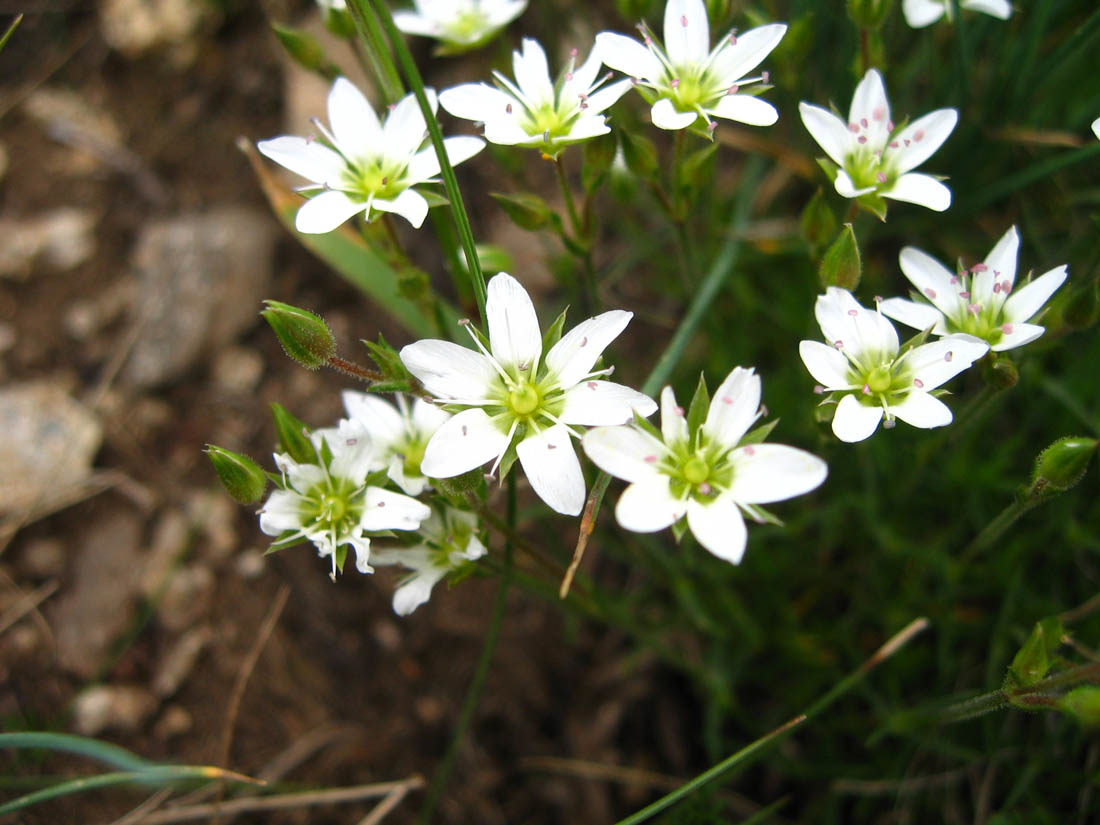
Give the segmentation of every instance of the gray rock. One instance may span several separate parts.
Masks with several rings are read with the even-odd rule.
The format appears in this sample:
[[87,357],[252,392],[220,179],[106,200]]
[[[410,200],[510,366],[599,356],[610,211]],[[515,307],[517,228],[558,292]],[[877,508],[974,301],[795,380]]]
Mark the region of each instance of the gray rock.
[[94,414],[69,396],[63,384],[49,382],[32,382],[0,391],[0,467],[5,468],[0,480],[0,514],[25,511],[32,508],[48,506],[53,496],[86,480],[91,471],[91,462],[102,441],[102,426]]
[[49,612],[50,623],[56,634],[58,663],[64,669],[84,678],[92,678],[106,662],[111,645],[130,625],[135,609],[135,597],[138,592],[142,558],[140,546],[141,530],[138,518],[123,510],[90,521],[84,543],[75,549],[71,581],[57,598]]
[[187,215],[146,225],[136,245],[133,261],[139,280],[138,292],[132,308],[132,321],[140,327],[135,345],[122,376],[130,384],[146,388],[161,385],[181,375],[200,357],[229,345],[241,332],[255,322],[271,276],[275,224],[267,215],[237,208],[223,208],[201,215]]
[[70,207],[63,207],[47,213],[24,219],[0,219],[0,276],[19,280],[27,279],[39,261],[56,270],[71,270],[91,258],[95,250],[93,230],[97,219],[90,210]]
[[144,688],[134,685],[96,685],[86,689],[77,696],[73,705],[73,724],[76,731],[84,736],[95,736],[107,730],[123,732],[135,732],[156,711],[158,703],[155,697]]

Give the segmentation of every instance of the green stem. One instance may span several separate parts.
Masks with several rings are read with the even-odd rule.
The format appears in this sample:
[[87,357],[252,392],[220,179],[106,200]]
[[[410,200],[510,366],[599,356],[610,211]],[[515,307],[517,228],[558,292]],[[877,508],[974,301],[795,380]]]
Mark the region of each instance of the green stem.
[[[481,319],[485,321],[486,284],[477,253],[472,230],[453,168],[448,158],[439,124],[428,100],[423,80],[412,56],[400,32],[395,25],[387,5],[383,0],[350,0],[349,7],[358,8],[363,15],[371,6],[375,10],[379,21],[389,40],[398,63],[421,108],[440,167],[440,173],[467,261],[467,266]],[[379,55],[383,60],[391,62],[389,53],[384,51]]]
[[595,272],[592,257],[591,243],[585,232],[582,222],[576,207],[574,197],[560,157],[553,161],[557,179],[564,199],[571,228],[574,243],[583,250],[584,282],[582,292],[585,314],[592,317],[598,309],[599,305]]
[[[511,539],[506,539],[504,569],[501,574],[492,616],[475,672],[466,693],[460,714],[446,752],[433,778],[417,820],[420,825],[429,825],[455,766],[459,750],[472,721],[490,666],[498,639],[506,607],[508,590],[512,579],[513,545]],[[516,501],[515,474],[508,477],[507,510],[507,523],[514,532],[516,521]]]
[[680,801],[703,786],[723,776],[736,767],[744,767],[768,747],[781,740],[810,720],[819,715],[841,697],[862,681],[871,670],[898,650],[917,634],[928,626],[928,620],[921,618],[915,620],[894,636],[857,669],[843,679],[802,713],[751,743],[716,765],[645,808],[620,821],[615,825],[634,825],[645,821],[666,808]]
[[1083,683],[1095,683],[1100,677],[1100,664],[1089,664],[1068,669],[1026,687],[1012,690],[997,690],[951,705],[937,714],[935,721],[942,724],[960,722],[1013,705],[1017,706],[1024,705],[1032,707],[1053,706],[1046,694]]
[[24,14],[20,12],[14,19],[0,38],[0,52],[5,47],[8,41],[16,29],[23,20]]
[[991,521],[965,549],[959,559],[958,565],[960,570],[969,564],[977,554],[991,546],[1007,531],[1016,520],[1042,502],[1042,499],[1029,499],[1020,497],[1015,500]]
[[375,77],[384,101],[388,105],[395,103],[404,95],[404,90],[388,49],[376,15],[366,4],[352,2],[348,7],[360,38],[359,47],[355,49],[356,55],[367,62],[371,74]]

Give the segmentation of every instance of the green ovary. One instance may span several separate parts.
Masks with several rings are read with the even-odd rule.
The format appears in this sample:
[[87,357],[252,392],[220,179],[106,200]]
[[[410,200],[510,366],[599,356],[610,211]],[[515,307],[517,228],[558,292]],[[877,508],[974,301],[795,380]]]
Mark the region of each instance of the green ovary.
[[706,481],[710,474],[710,469],[706,461],[697,456],[688,460],[684,465],[682,469],[682,473],[685,480],[692,485],[698,485]]
[[865,379],[865,385],[869,388],[872,393],[877,394],[883,393],[889,390],[893,383],[893,377],[891,371],[885,367],[877,367],[868,374]]
[[529,416],[539,408],[542,400],[539,391],[530,383],[518,386],[510,391],[507,399],[508,405],[517,416]]
[[470,41],[476,36],[480,36],[486,28],[487,18],[478,10],[460,12],[456,19],[445,30],[445,39],[465,44]]
[[404,168],[393,165],[384,165],[380,159],[364,165],[349,167],[346,180],[348,190],[366,200],[375,199],[390,200],[398,195],[408,187],[403,182]]

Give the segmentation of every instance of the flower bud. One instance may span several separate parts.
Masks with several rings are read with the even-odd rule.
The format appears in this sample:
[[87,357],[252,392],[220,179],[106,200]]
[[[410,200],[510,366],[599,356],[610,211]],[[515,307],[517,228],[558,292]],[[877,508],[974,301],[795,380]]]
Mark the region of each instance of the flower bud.
[[332,72],[339,71],[330,63],[326,59],[323,49],[314,37],[304,31],[272,23],[272,29],[280,43],[292,59],[304,68],[310,71],[318,72],[331,80],[337,75]]
[[1089,685],[1082,685],[1070,691],[1058,700],[1058,708],[1064,712],[1075,717],[1082,725],[1089,727],[1100,725],[1100,687]]
[[248,456],[230,451],[215,445],[207,445],[205,450],[224,488],[235,500],[242,504],[251,504],[261,499],[266,489],[268,480],[262,468]]
[[1085,437],[1064,437],[1043,450],[1036,462],[1031,484],[1026,495],[1032,500],[1044,498],[1066,491],[1076,485],[1084,475],[1090,460],[1098,445],[1097,439]]
[[863,29],[877,29],[884,23],[892,9],[892,0],[847,0],[847,9],[850,19],[858,26]]
[[283,303],[271,300],[265,300],[266,309],[260,312],[275,332],[286,354],[307,369],[316,370],[325,364],[335,355],[336,349],[335,339],[324,320],[312,312]]
[[491,193],[492,197],[514,223],[521,228],[530,231],[542,229],[551,221],[553,213],[548,204],[539,196],[529,193],[506,194],[498,193]]
[[819,270],[819,277],[823,287],[837,286],[853,292],[858,286],[861,278],[862,266],[858,244],[851,223],[845,223],[840,232],[823,256]]
[[310,463],[318,460],[317,453],[308,435],[308,431],[304,423],[291,414],[280,404],[272,402],[271,407],[280,449],[298,463]]

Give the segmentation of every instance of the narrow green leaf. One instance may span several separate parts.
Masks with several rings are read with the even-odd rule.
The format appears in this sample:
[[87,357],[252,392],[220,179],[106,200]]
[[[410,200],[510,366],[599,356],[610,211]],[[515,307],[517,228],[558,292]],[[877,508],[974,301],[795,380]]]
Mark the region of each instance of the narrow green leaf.
[[0,38],[0,51],[1,53],[14,32],[23,20],[24,14],[20,12],[14,19]]

